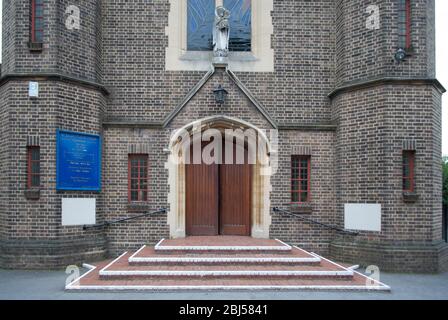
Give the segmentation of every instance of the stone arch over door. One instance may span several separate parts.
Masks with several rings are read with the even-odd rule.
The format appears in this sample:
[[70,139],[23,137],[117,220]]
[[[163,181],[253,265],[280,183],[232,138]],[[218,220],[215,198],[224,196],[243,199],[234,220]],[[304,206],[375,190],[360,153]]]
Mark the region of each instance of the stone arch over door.
[[[251,236],[255,238],[269,238],[269,229],[271,224],[270,207],[271,178],[270,157],[276,151],[272,150],[271,144],[264,132],[255,126],[247,122],[235,118],[224,116],[214,116],[195,121],[175,131],[171,136],[168,148],[168,160],[166,164],[166,168],[169,174],[169,190],[168,200],[169,204],[168,219],[171,238],[182,238],[186,236],[186,201],[185,164],[183,160],[184,152],[194,140],[202,137],[202,132],[208,129],[214,129],[222,131],[228,129],[240,129],[261,140],[266,147],[259,152],[256,158],[256,162],[252,167],[251,214]],[[190,139],[183,139],[187,134]]]

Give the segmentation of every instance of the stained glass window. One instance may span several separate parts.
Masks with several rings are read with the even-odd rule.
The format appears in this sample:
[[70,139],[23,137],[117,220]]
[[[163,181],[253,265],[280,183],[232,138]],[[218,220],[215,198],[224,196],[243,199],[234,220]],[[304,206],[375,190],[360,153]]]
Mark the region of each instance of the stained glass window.
[[187,19],[187,49],[190,51],[209,51],[213,50],[212,40],[213,42],[213,31],[215,4],[215,0],[188,0]]
[[[190,51],[209,51],[213,50],[213,28],[215,16],[216,0],[188,0],[187,19],[187,49]],[[230,21],[230,36],[229,47],[230,51],[251,51],[251,0],[224,0],[223,3],[225,8],[231,12]]]
[[230,51],[242,51],[244,52],[251,51],[251,0],[224,0],[224,7],[231,12],[230,21],[230,36],[229,47]]

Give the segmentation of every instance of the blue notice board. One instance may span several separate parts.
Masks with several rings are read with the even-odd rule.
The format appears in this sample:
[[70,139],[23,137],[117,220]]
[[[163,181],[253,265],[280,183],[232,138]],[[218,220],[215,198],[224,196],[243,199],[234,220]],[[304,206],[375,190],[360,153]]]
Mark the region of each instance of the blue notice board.
[[101,191],[101,136],[60,130],[57,130],[57,159],[56,190]]

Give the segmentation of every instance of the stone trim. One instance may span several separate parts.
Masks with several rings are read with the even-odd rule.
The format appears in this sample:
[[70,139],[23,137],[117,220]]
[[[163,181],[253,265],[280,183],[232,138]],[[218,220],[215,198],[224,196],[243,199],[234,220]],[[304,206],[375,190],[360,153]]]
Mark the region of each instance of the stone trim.
[[28,41],[28,45],[30,52],[39,53],[43,51],[43,43],[41,42],[34,42],[30,41],[29,43]]
[[102,123],[103,127],[120,128],[137,128],[158,129],[163,129],[163,123],[161,122],[146,122],[138,121],[116,120],[107,120]]
[[92,81],[73,77],[69,76],[59,73],[32,73],[28,74],[6,74],[0,78],[0,87],[6,83],[12,80],[25,80],[48,81],[57,81],[68,82],[74,84],[83,86],[94,89],[100,91],[105,95],[109,95],[109,91],[107,90],[105,86],[97,82]]
[[226,72],[230,78],[237,86],[246,96],[258,110],[266,119],[272,126],[272,127],[276,129],[279,127],[278,126],[275,121],[270,115],[261,103],[255,98],[250,91],[229,67],[228,69],[227,67]]
[[328,98],[332,99],[336,96],[341,93],[349,92],[371,87],[394,84],[401,85],[431,85],[437,88],[441,94],[446,92],[446,90],[443,86],[437,79],[429,78],[408,78],[410,79],[402,78],[397,78],[381,77],[379,78],[375,78],[362,81],[353,82],[344,84],[336,88],[328,94]]
[[[103,127],[116,128],[134,128],[157,129],[163,129],[164,127],[163,122],[151,122],[137,121],[122,119],[109,119],[102,122]],[[278,130],[283,131],[336,131],[338,127],[336,124],[329,124],[315,123],[310,124],[294,123],[288,124],[278,124]]]
[[146,212],[150,210],[150,204],[147,202],[132,202],[127,204],[127,211],[132,212]]
[[290,209],[291,213],[298,214],[311,214],[313,211],[313,207],[312,203],[304,203],[300,204],[292,203],[294,204],[290,204]]
[[29,200],[39,200],[40,198],[40,189],[38,188],[34,188],[32,189],[26,189],[24,192],[25,198]]
[[[207,82],[212,76],[215,72],[215,67],[211,65],[211,68],[197,84],[193,88],[185,97],[167,117],[163,123],[163,128],[166,128],[170,123],[182,110],[196,94]],[[278,127],[274,119],[270,115],[264,107],[255,97],[236,75],[236,74],[227,67],[226,69],[226,73],[229,77],[235,84],[245,95],[251,102],[256,108],[265,118],[272,126],[273,128],[277,129]]]
[[169,124],[181,111],[188,103],[199,91],[207,82],[212,76],[215,72],[215,70],[214,66],[211,66],[211,68],[204,76],[190,91],[184,98],[176,107],[166,118],[163,122],[162,127],[166,128]]
[[[248,53],[242,52],[229,52],[229,64],[232,69],[239,72],[274,72],[274,51],[271,44],[271,39],[274,30],[272,20],[273,0],[252,0],[252,52]],[[165,29],[165,34],[168,38],[168,45],[165,56],[165,69],[169,71],[207,71],[211,63],[213,56],[212,52],[200,51],[187,51],[187,4],[186,0],[169,0],[170,4],[170,10],[168,18],[168,25]]]
[[278,128],[279,130],[290,131],[298,130],[303,131],[336,131],[338,127],[336,124],[326,123],[314,123],[309,124],[291,123],[281,123],[283,124],[278,124]]
[[[201,119],[186,125],[173,134],[169,143],[166,149],[168,157],[165,167],[168,171],[168,182],[169,186],[168,201],[170,210],[168,212],[167,220],[170,230],[170,238],[182,238],[186,236],[185,217],[186,213],[185,204],[185,166],[181,160],[182,155],[178,150],[183,150],[183,146],[179,145],[178,132],[201,130],[209,126],[213,125],[215,129],[224,129],[237,125],[253,129],[265,140],[268,145],[268,149],[264,159],[253,166],[252,183],[252,189],[251,194],[252,198],[251,209],[251,235],[255,238],[269,238],[271,222],[270,207],[270,193],[272,189],[270,172],[270,168],[262,164],[269,163],[268,158],[272,147],[262,130],[242,120],[237,119],[224,116],[212,116],[212,117]],[[200,122],[201,126],[197,126]]]
[[418,201],[419,197],[419,195],[417,193],[413,192],[403,192],[403,201],[406,203],[414,203]]

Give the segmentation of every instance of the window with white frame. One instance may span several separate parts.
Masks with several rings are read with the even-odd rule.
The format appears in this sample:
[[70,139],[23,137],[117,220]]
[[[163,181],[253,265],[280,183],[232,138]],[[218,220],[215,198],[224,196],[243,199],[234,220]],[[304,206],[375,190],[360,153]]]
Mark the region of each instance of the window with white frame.
[[168,39],[168,46],[166,50],[166,70],[177,71],[209,71],[213,55],[213,29],[215,17],[215,10],[217,6],[223,6],[230,11],[229,68],[234,71],[249,72],[274,72],[274,51],[271,44],[271,39],[273,32],[272,18],[273,0],[170,0],[170,9],[166,31]]

